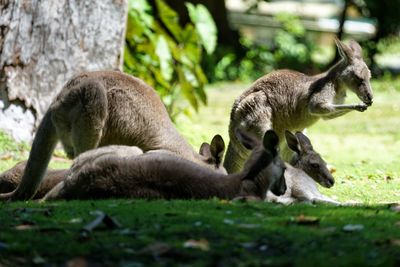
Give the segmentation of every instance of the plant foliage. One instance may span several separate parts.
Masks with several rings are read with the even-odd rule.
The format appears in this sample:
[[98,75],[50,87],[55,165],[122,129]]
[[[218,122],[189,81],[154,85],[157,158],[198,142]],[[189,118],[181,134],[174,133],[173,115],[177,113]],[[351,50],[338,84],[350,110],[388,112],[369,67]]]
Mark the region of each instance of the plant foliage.
[[215,70],[211,78],[213,80],[233,80],[237,79],[244,80],[253,80],[274,69],[287,68],[303,71],[312,68],[314,64],[311,57],[315,50],[314,46],[310,39],[306,36],[306,31],[300,20],[295,16],[287,14],[280,14],[274,18],[279,21],[282,27],[276,30],[274,37],[270,43],[262,44],[256,43],[243,37],[240,41],[246,52],[244,56],[240,58],[233,52],[225,54],[215,65]]
[[[206,104],[208,100],[203,86],[208,82],[200,64],[202,59],[203,49],[209,54],[213,53],[216,46],[217,33],[215,24],[208,10],[202,5],[186,4],[192,22],[180,27],[178,14],[162,0],[155,0],[155,9],[145,0],[129,0],[129,7],[126,37],[126,44],[124,54],[124,71],[142,79],[155,88],[166,106],[169,113],[172,118],[182,111],[190,115],[190,105],[197,111],[200,103]],[[186,105],[177,101],[186,99]]]

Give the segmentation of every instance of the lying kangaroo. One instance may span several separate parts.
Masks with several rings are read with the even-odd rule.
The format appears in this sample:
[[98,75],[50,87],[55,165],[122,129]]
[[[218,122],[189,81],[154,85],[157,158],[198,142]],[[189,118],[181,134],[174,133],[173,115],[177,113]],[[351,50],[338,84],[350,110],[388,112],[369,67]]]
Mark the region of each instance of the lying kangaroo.
[[322,195],[318,189],[316,182],[325,187],[331,187],[334,183],[334,179],[320,155],[314,150],[309,139],[302,133],[298,131],[295,136],[290,132],[286,130],[285,135],[288,146],[295,152],[295,156],[290,164],[286,163],[285,180],[287,187],[286,193],[278,197],[270,191],[267,191],[266,200],[270,202],[276,202],[284,204],[290,204],[298,201],[323,202],[339,205],[340,203],[326,196]]
[[265,133],[261,145],[257,139],[242,133],[238,132],[238,137],[247,147],[254,150],[241,172],[229,175],[221,174],[187,160],[181,159],[170,153],[146,153],[141,155],[128,157],[109,156],[100,158],[93,158],[81,166],[72,166],[69,176],[57,185],[45,196],[43,200],[66,199],[83,199],[116,198],[120,197],[152,199],[156,198],[173,199],[207,199],[213,197],[218,197],[224,199],[232,199],[236,197],[255,197],[263,200],[268,189],[277,195],[283,194],[286,189],[284,177],[285,166],[278,153],[279,140],[276,134],[271,130]]
[[[171,121],[167,112],[159,97],[152,88],[139,79],[117,71],[99,71],[97,72],[84,72],[71,79],[62,89],[45,114],[38,128],[21,182],[15,191],[0,195],[0,199],[29,199],[34,195],[44,175],[52,153],[58,141],[60,140],[69,158],[74,158],[85,151],[98,147],[114,144],[137,146],[145,151],[162,149],[170,151],[178,156],[199,164],[213,168],[215,160],[197,154],[178,132]],[[219,146],[212,151],[216,153],[215,157],[217,161],[221,162],[220,154],[223,147]],[[217,166],[217,170],[225,172],[222,166]]]
[[[369,80],[371,76],[368,68],[362,58],[361,48],[357,42],[351,40],[348,46],[336,39],[337,46],[342,59],[327,71],[319,75],[311,76],[289,70],[281,70],[275,71],[260,78],[247,90],[240,96],[236,100],[231,111],[229,130],[230,139],[224,163],[226,169],[229,174],[240,169],[249,153],[235,136],[236,129],[241,129],[254,134],[260,138],[267,129],[273,129],[281,139],[283,160],[290,161],[292,154],[288,152],[288,147],[282,143],[285,130],[294,131],[302,131],[316,122],[321,118],[330,119],[341,116],[353,110],[364,111],[372,104],[372,91]],[[355,92],[363,104],[343,104],[346,96],[346,87]]]
[[[111,145],[109,146],[101,147],[82,154],[74,160],[74,164],[75,168],[78,168],[89,161],[101,157],[107,156],[128,157],[143,154],[143,152],[140,148],[133,146]],[[22,176],[26,166],[26,161],[19,163],[12,168],[0,174],[0,193],[5,192],[9,192],[15,189],[21,181]],[[220,135],[215,135],[210,144],[204,142],[201,146],[199,154],[203,155],[209,159],[209,164],[214,165],[218,168],[221,164],[221,160],[223,156],[224,141]],[[33,199],[40,199],[56,185],[65,179],[69,173],[69,169],[64,169],[58,170],[48,169],[45,174],[43,179],[37,191],[33,197]],[[174,153],[167,150],[152,150],[146,153],[169,153],[174,155]],[[213,157],[218,154],[218,158]]]

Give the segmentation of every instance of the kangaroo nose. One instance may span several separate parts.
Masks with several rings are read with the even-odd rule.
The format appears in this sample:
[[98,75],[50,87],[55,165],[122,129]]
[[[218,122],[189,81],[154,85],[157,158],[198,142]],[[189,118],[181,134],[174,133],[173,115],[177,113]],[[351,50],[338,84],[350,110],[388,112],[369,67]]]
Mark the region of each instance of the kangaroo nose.
[[326,183],[325,184],[327,188],[329,188],[333,186],[334,184],[334,179],[330,179],[326,180]]

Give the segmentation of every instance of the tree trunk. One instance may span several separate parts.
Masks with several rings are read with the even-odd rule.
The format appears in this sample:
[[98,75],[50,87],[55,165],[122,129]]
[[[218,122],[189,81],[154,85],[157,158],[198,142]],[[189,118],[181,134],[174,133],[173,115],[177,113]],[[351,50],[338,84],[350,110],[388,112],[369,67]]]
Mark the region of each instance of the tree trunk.
[[12,0],[0,0],[0,127],[10,133],[18,140],[30,140],[34,130],[46,110],[65,82],[78,72],[86,70],[114,69],[122,67],[124,38],[126,17],[128,6],[126,0],[81,1],[75,0],[32,0],[28,1]]

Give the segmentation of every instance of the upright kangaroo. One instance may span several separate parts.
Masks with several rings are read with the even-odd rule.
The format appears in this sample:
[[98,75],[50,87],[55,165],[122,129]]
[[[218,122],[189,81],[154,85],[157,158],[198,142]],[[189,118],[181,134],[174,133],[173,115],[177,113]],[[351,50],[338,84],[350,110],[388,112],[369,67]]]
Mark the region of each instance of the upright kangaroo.
[[334,183],[334,179],[328,169],[325,162],[321,157],[314,149],[309,139],[302,133],[298,132],[294,135],[286,130],[285,135],[288,146],[296,153],[290,164],[286,162],[285,180],[287,187],[286,193],[278,197],[270,191],[267,191],[266,200],[270,202],[276,202],[284,204],[290,204],[294,202],[301,201],[322,202],[339,205],[340,203],[320,193],[317,186],[316,182],[325,187],[331,187]]
[[[229,175],[221,174],[187,160],[179,158],[171,153],[146,153],[141,155],[128,157],[108,156],[92,158],[79,166],[73,165],[67,178],[55,186],[42,200],[63,199],[91,199],[119,197],[155,199],[153,198],[176,199],[204,199],[215,197],[226,199],[232,199],[236,197],[255,197],[263,200],[268,189],[277,195],[283,194],[286,189],[284,177],[285,166],[278,153],[279,140],[276,134],[271,130],[265,133],[261,145],[258,139],[239,132],[238,137],[247,147],[253,151],[241,172]],[[93,150],[85,153],[77,158],[79,163],[81,157],[92,152]]]
[[[342,59],[327,71],[319,75],[311,76],[289,70],[278,70],[264,76],[259,79],[235,101],[231,113],[229,129],[230,139],[224,163],[226,170],[230,173],[240,170],[249,153],[235,136],[235,132],[238,128],[252,133],[260,138],[267,129],[274,129],[282,142],[285,130],[294,131],[302,131],[316,122],[321,118],[330,119],[341,116],[353,110],[364,111],[372,104],[372,91],[369,80],[371,76],[368,68],[362,58],[361,48],[357,42],[352,41],[347,45],[336,39],[337,46]],[[355,92],[363,104],[343,104],[346,96],[346,87]],[[292,154],[287,154],[288,150],[287,146],[283,144],[283,159],[289,161]]]
[[[152,88],[139,79],[117,71],[99,71],[97,72],[85,72],[80,74],[68,81],[46,112],[38,128],[21,182],[15,191],[0,195],[0,199],[29,199],[34,195],[44,175],[52,153],[58,141],[60,140],[69,158],[74,158],[83,152],[94,148],[112,144],[129,145],[134,145],[139,147],[144,151],[162,149],[167,150],[181,157],[205,166],[214,167],[214,162],[209,164],[210,159],[197,154],[178,132],[171,121],[165,108],[159,97]],[[219,149],[216,154],[220,154]]]

